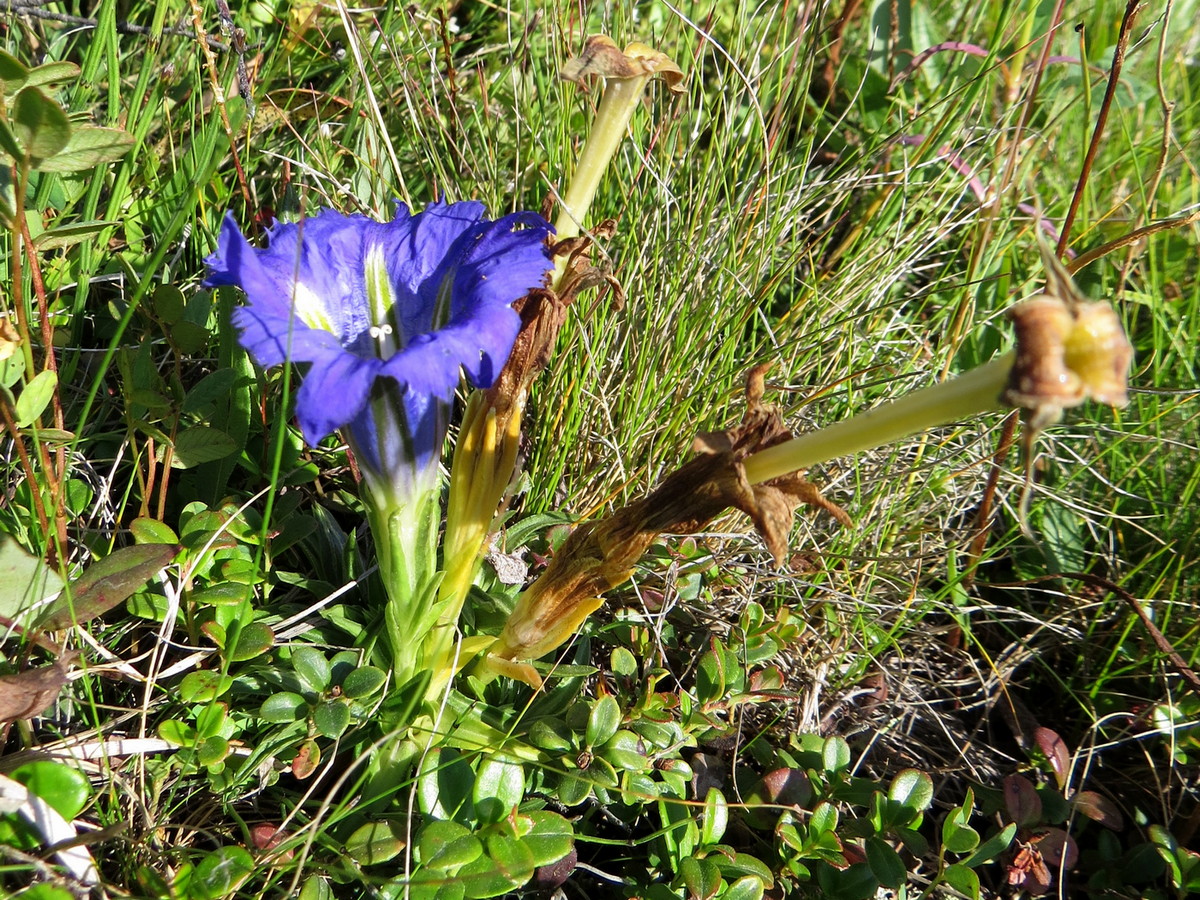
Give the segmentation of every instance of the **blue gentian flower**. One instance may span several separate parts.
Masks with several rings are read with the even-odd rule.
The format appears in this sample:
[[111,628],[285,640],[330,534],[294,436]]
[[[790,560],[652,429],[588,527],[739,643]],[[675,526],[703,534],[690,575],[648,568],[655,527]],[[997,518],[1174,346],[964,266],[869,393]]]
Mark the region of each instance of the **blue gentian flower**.
[[391,223],[326,209],[299,222],[272,226],[267,249],[253,248],[228,213],[222,225],[216,252],[208,258],[207,286],[233,285],[246,292],[248,303],[233,313],[243,346],[262,367],[289,362],[309,364],[296,399],[296,414],[305,440],[313,444],[342,427],[373,493],[387,506],[435,484],[450,403],[463,371],[475,387],[490,387],[508,357],[519,328],[519,317],[510,305],[529,290],[542,285],[551,265],[546,245],[552,227],[535,213],[518,212],[490,222],[480,202],[434,203],[415,216],[399,201]]

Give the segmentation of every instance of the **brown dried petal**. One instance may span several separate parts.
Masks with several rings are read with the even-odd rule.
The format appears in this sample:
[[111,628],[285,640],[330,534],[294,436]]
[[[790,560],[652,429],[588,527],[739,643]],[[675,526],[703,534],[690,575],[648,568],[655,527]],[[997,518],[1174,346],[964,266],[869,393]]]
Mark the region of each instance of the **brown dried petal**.
[[53,665],[23,671],[12,675],[0,676],[0,723],[31,718],[38,715],[54,702],[67,680],[68,672],[79,655],[76,651],[63,654]]
[[670,89],[675,92],[681,91],[680,82],[684,74],[675,63],[664,54],[644,44],[637,42],[629,44],[624,51],[620,50],[614,41],[605,35],[593,35],[588,38],[584,49],[580,56],[571,59],[561,68],[560,77],[565,80],[581,83],[586,76],[597,75],[610,79],[646,77],[656,75],[662,76]]

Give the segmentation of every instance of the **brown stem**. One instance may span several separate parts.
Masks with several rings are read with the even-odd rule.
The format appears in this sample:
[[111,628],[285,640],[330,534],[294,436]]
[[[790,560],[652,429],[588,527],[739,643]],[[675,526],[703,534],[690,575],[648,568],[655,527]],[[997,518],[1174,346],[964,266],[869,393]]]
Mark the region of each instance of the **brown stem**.
[[1140,0],[1128,0],[1113,57],[1108,81],[1097,119],[1071,202],[1060,232],[1056,255],[1062,257],[1068,244],[1070,231],[1082,200],[1083,193],[1095,160],[1105,128],[1109,112],[1113,103],[1134,20],[1142,7]]
[[992,506],[998,486],[1000,475],[1013,445],[1019,414],[1015,409],[1006,417],[992,462],[987,481],[976,519],[976,533],[972,540],[968,553],[968,562],[964,579],[965,586],[969,587],[975,580],[977,566],[986,546],[992,518]]

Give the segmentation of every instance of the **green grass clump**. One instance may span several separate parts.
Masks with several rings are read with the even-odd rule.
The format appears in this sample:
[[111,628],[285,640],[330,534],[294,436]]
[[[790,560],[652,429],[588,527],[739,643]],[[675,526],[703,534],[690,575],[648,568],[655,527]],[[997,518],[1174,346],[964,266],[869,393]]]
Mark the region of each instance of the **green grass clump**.
[[[999,896],[1046,887],[1062,896],[1179,898],[1200,889],[1194,768],[1200,755],[1200,702],[1186,676],[1198,664],[1197,361],[1200,110],[1192,0],[1140,14],[1124,34],[1117,3],[1052,13],[1036,3],[847,6],[721,3],[685,13],[666,3],[389,5],[377,11],[264,2],[221,13],[177,2],[102,4],[85,24],[55,5],[5,10],[4,129],[23,147],[101,126],[106,150],[67,163],[50,144],[24,162],[0,141],[0,273],[5,493],[0,508],[0,704],[23,702],[0,732],[0,795],[54,812],[34,824],[19,801],[0,809],[0,892],[36,900],[96,893],[114,897],[481,897],[562,886],[566,896],[872,897],[882,885],[915,896]],[[492,214],[535,208],[565,189],[600,95],[557,80],[557,69],[596,31],[661,48],[687,73],[682,95],[652,89],[594,202],[592,221],[616,220],[593,254],[623,285],[624,303],[599,290],[578,300],[529,402],[524,470],[500,541],[470,602],[465,631],[495,634],[515,597],[502,563],[538,568],[570,524],[641,496],[689,456],[693,437],[737,422],[746,370],[769,361],[769,396],[796,432],[812,430],[989,360],[1010,343],[1006,309],[1041,288],[1038,240],[1066,236],[1083,293],[1115,304],[1136,349],[1129,407],[1082,406],[1041,436],[1029,461],[1001,414],[944,428],[809,473],[856,523],[803,517],[781,571],[738,516],[655,548],[555,664],[539,664],[547,689],[460,677],[410,778],[370,796],[369,763],[412,750],[378,729],[404,699],[368,654],[381,594],[350,462],[334,441],[308,449],[288,420],[295,376],[255,370],[229,325],[234,293],[200,289],[204,261],[227,209],[248,231],[328,207],[384,215],[393,201],[480,198]],[[73,590],[32,624],[19,610],[66,580]],[[1125,60],[1111,97],[1105,91],[1116,46]],[[1172,659],[1133,608],[1137,604],[1178,654]],[[16,100],[40,62],[40,98]]]

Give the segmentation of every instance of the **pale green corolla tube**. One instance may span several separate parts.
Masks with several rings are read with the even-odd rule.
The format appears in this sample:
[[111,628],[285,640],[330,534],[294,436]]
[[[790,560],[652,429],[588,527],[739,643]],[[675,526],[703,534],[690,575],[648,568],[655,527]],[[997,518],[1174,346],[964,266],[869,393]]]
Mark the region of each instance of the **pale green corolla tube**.
[[761,451],[747,458],[744,464],[746,479],[751,484],[761,483],[799,469],[805,469],[833,459],[892,443],[914,433],[970,418],[999,408],[1013,367],[1015,353],[1009,352],[958,377],[915,391],[889,403]]

